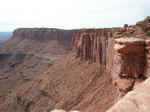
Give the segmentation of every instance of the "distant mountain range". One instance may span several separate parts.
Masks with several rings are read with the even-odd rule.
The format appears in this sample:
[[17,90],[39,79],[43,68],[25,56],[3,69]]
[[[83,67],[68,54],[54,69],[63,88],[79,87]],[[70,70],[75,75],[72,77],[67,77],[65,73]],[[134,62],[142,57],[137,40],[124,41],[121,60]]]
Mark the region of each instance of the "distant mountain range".
[[0,32],[0,43],[7,40],[12,36],[12,32]]

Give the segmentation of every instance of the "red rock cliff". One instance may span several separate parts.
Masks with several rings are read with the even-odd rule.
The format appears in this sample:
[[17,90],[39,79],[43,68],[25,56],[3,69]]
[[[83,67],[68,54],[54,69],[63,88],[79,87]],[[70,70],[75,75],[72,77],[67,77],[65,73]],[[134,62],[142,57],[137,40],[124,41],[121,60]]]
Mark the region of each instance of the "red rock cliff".
[[92,62],[98,62],[98,63],[106,65],[106,64],[108,60],[106,59],[109,53],[108,51],[109,49],[109,45],[113,43],[109,41],[112,39],[112,30],[100,29],[96,29],[94,30],[82,30],[76,34],[76,35],[73,39],[73,49],[76,53],[76,57],[78,57],[82,60],[88,60]]
[[68,53],[68,51],[71,51],[72,47],[72,37],[76,30],[65,30],[59,29],[41,28],[19,28],[14,31],[13,34],[12,38],[6,42],[5,43],[3,48],[1,50],[0,48],[0,52],[12,52],[10,51],[19,52],[26,52],[34,53],[42,55],[45,54],[43,55],[51,56],[64,55]]
[[49,28],[18,28],[20,29],[16,29],[13,33],[13,38],[25,38],[33,40],[36,40],[42,42],[42,41],[46,41],[46,42],[50,40],[54,40],[67,41],[71,42],[72,40],[72,36],[74,31],[72,30],[55,29]]

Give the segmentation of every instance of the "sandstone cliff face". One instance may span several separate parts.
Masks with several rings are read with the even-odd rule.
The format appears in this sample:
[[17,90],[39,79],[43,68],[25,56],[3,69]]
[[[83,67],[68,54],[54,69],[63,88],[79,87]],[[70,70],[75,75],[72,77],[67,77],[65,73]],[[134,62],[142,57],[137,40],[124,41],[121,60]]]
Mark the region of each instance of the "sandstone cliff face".
[[65,41],[63,42],[67,41],[71,42],[72,40],[73,30],[66,30],[47,28],[19,28],[21,29],[16,29],[13,33],[13,38],[20,38],[25,39],[23,38],[27,39],[25,38],[32,40],[34,40],[42,42],[46,42],[52,40],[57,40],[61,42],[62,40],[62,42]]
[[123,95],[127,93],[127,92],[132,90],[136,81],[142,80],[143,79],[144,81],[144,72],[146,63],[145,52],[145,43],[143,39],[135,38],[129,37],[131,38],[123,38],[115,39],[115,43],[114,48],[116,52],[113,60],[113,67],[111,75],[112,75],[114,84],[115,84],[121,93]]
[[93,62],[97,62],[101,64],[106,64],[107,51],[109,43],[108,43],[109,41],[112,37],[112,30],[108,30],[100,29],[98,30],[85,30],[84,32],[84,30],[77,33],[75,37],[73,39],[73,49],[76,53],[76,57],[80,57],[82,61],[83,60],[87,60]]
[[[148,30],[149,22],[145,21],[141,24],[140,22],[140,25],[144,25],[143,27],[135,26],[136,31],[137,33],[137,28],[138,29],[143,32],[139,35],[136,35],[133,37],[128,36],[117,39],[115,39],[115,43],[114,48],[116,52],[114,56],[113,63],[112,75],[114,83],[114,84],[118,89],[120,93],[122,99],[119,101],[106,112],[149,112],[149,110],[150,98],[148,94],[150,86],[149,83],[150,82],[149,77],[149,69],[150,71],[149,65],[150,67],[149,58],[149,48],[150,44],[149,35],[146,34],[150,31]],[[122,97],[124,94],[126,96]],[[142,30],[139,29],[141,28]],[[142,29],[144,28],[145,30]]]
[[15,30],[11,39],[4,43],[3,47],[0,50],[0,52],[13,52],[11,51],[18,52],[23,52],[42,55],[47,56],[55,57],[60,55],[64,55],[71,51],[72,47],[72,37],[76,30],[63,30],[59,29],[41,28],[21,28],[23,29],[19,29]]

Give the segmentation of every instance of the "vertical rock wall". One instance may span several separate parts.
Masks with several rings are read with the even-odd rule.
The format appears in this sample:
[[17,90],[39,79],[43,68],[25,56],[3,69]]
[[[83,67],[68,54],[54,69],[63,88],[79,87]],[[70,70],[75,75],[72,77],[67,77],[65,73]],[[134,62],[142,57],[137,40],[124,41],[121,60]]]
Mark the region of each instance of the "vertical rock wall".
[[115,55],[113,61],[113,66],[111,76],[112,74],[114,84],[115,84],[119,91],[121,96],[126,94],[128,91],[132,90],[134,86],[138,81],[143,79],[144,77],[145,63],[146,65],[145,54],[145,50],[144,46],[145,44],[144,40],[136,38],[118,38],[120,39],[115,39],[115,45],[114,47],[115,51]]
[[[126,93],[130,91],[137,85],[148,77],[150,69],[149,70],[150,62],[150,56],[149,52],[150,48],[150,41],[146,41],[143,39],[132,37],[123,37],[117,38],[113,37],[114,32],[113,34],[112,30],[107,30],[102,29],[98,30],[83,30],[77,33],[77,34],[73,39],[73,49],[76,53],[75,56],[80,59],[86,61],[99,63],[102,68],[109,73],[112,78],[114,84],[118,90],[121,97],[125,95]],[[147,47],[144,46],[146,45]],[[147,53],[146,51],[147,48]]]
[[97,62],[103,65],[106,65],[106,59],[108,54],[107,50],[108,52],[109,43],[112,38],[112,31],[110,30],[100,29],[98,30],[82,30],[79,32],[77,34],[73,39],[73,49],[76,53],[76,57],[80,57],[81,60],[87,60],[91,62]]

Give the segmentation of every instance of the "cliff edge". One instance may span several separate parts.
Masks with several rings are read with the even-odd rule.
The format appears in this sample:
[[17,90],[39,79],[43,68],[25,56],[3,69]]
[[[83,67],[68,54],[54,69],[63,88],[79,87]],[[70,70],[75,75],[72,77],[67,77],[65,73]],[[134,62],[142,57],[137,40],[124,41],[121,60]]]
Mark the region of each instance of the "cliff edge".
[[[9,93],[4,100],[4,103],[0,107],[0,111],[5,112],[49,112],[53,110],[62,110],[70,111],[75,110],[83,112],[117,112],[128,111],[127,109],[129,108],[129,112],[134,111],[141,112],[148,112],[147,109],[149,109],[148,105],[149,97],[147,93],[149,86],[149,69],[150,63],[149,59],[150,50],[149,48],[150,42],[148,34],[149,30],[149,25],[150,21],[146,21],[146,25],[144,21],[144,29],[139,24],[128,26],[128,25],[123,28],[117,29],[87,29],[78,31],[73,37],[72,44],[72,51],[68,55],[63,58],[56,61],[51,68],[46,71],[41,75],[28,82],[9,91]],[[143,102],[145,105],[140,106]],[[31,37],[30,41],[33,39]],[[142,89],[144,92],[142,93]]]

